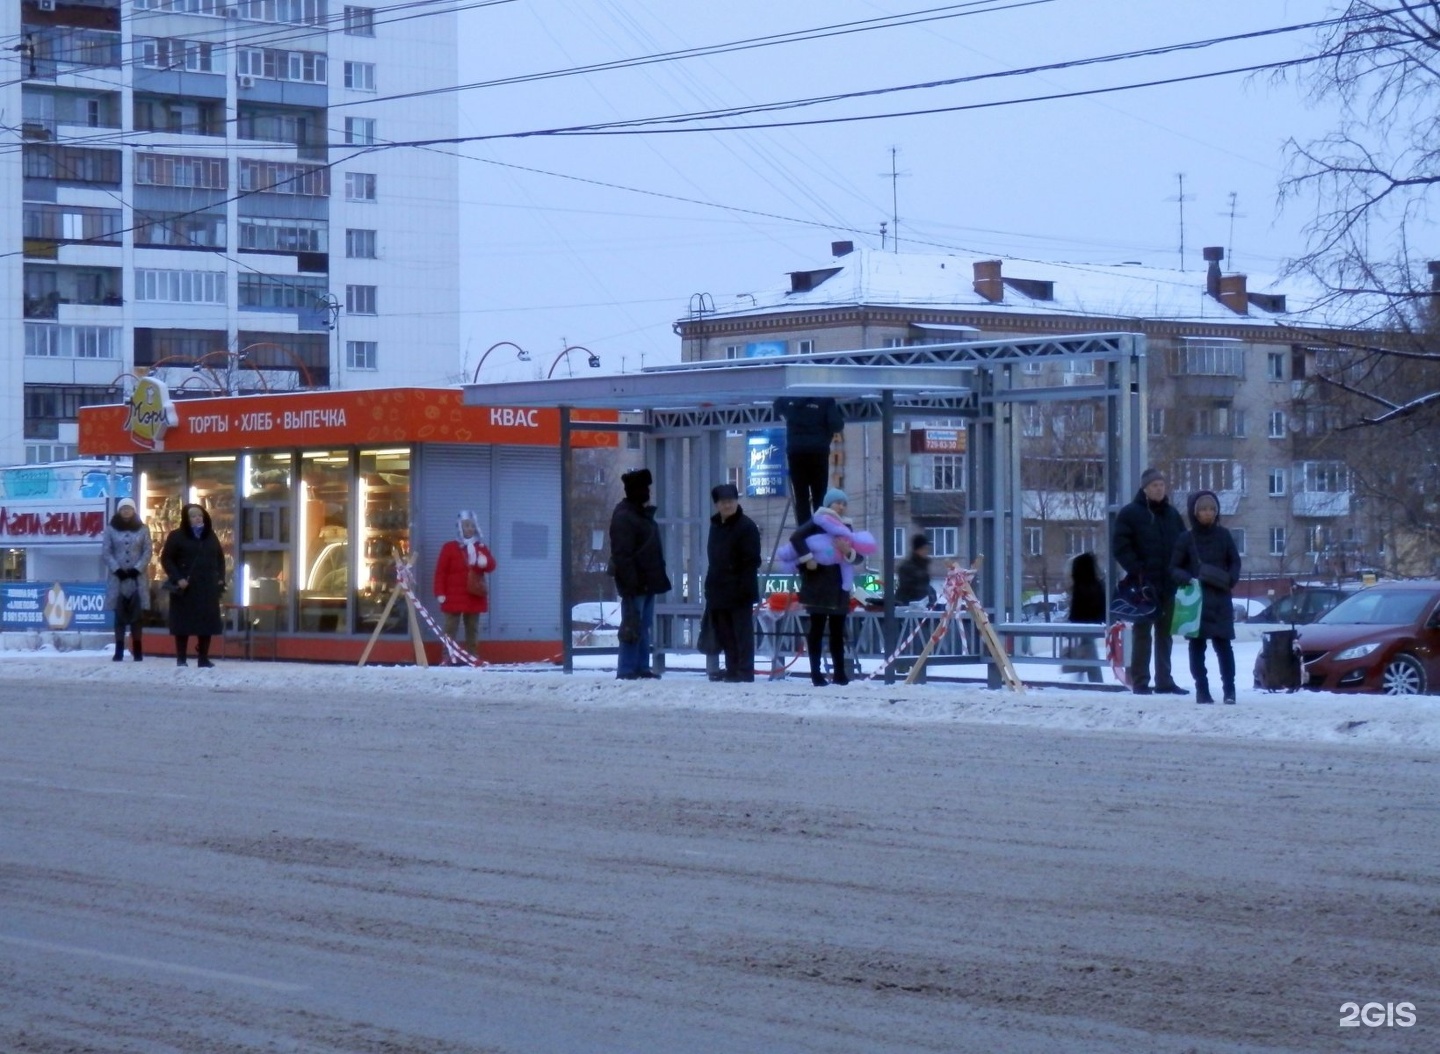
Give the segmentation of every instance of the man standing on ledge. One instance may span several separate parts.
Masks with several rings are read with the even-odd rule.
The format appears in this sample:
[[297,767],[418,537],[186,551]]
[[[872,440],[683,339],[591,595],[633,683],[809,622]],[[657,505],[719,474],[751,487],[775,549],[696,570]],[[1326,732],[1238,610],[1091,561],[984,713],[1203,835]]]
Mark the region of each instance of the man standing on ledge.
[[1132,691],[1140,695],[1151,694],[1150,665],[1153,641],[1155,693],[1185,695],[1189,693],[1174,683],[1171,662],[1172,643],[1171,624],[1177,587],[1169,569],[1176,541],[1185,529],[1182,517],[1169,501],[1167,479],[1163,473],[1152,467],[1142,472],[1140,492],[1117,514],[1112,549],[1114,558],[1126,574],[1155,589],[1157,610],[1153,618],[1135,620],[1133,650],[1129,672]]
[[787,468],[794,492],[796,522],[804,525],[823,504],[823,496],[830,486],[829,463],[832,442],[840,438],[844,427],[843,413],[834,399],[826,397],[783,397],[775,400],[773,408],[776,415],[785,422]]
[[671,591],[672,584],[667,575],[659,528],[655,521],[656,508],[650,501],[652,474],[648,468],[641,468],[621,475],[625,496],[615,507],[610,524],[610,571],[615,579],[621,610],[617,672],[617,679],[653,679],[659,676],[650,667],[655,596]]

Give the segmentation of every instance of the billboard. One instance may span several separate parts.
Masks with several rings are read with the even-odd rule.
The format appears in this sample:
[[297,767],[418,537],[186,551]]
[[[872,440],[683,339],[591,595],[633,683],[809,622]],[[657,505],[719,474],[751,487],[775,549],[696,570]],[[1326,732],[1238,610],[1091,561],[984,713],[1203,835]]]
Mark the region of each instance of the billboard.
[[757,431],[746,434],[746,459],[745,494],[752,497],[765,496],[783,496],[787,493],[786,486],[787,475],[785,454],[786,448],[784,427]]
[[0,628],[7,631],[24,630],[106,630],[112,626],[112,614],[105,610],[105,586],[99,583],[0,583]]

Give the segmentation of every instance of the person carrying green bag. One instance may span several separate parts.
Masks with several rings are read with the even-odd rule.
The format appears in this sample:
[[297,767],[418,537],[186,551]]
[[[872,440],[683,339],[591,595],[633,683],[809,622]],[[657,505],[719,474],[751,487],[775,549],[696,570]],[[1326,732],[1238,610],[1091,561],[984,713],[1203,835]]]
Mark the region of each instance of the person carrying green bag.
[[[1232,645],[1235,634],[1232,592],[1241,575],[1241,560],[1231,533],[1219,523],[1219,500],[1212,491],[1203,490],[1191,495],[1188,506],[1190,528],[1177,539],[1171,563],[1172,575],[1181,588],[1176,598],[1173,632],[1188,637],[1190,668],[1195,683],[1197,704],[1213,704],[1205,661],[1206,642],[1210,642],[1217,656],[1224,704],[1236,703],[1236,671]],[[1199,591],[1198,611],[1192,602],[1186,610],[1186,592]]]

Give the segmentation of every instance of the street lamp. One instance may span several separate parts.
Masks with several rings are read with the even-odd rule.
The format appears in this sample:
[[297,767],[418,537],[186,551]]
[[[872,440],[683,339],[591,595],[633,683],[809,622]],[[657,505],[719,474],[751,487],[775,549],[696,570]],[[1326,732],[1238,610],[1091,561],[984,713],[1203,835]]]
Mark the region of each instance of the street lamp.
[[590,368],[597,369],[602,365],[599,357],[587,348],[580,346],[566,346],[553,362],[547,374],[547,379],[552,378],[555,369],[561,361],[572,351],[584,351],[588,357],[587,363]]
[[499,347],[506,346],[515,348],[517,361],[526,362],[531,360],[530,353],[511,341],[502,341],[491,345],[482,355],[476,366],[472,379],[472,384],[478,383],[480,369],[489,354]]

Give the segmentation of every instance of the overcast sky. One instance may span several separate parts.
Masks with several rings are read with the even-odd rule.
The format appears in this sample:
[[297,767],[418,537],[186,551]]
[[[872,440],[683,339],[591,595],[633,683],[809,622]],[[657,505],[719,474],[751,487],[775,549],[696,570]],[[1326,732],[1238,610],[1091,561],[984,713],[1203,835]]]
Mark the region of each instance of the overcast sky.
[[[1305,209],[1276,205],[1286,136],[1314,137],[1329,128],[1331,114],[1310,107],[1296,82],[1253,73],[1106,94],[931,114],[753,131],[493,138],[461,146],[462,340],[467,370],[497,341],[513,341],[532,352],[528,367],[500,348],[486,361],[483,380],[520,379],[547,372],[566,342],[595,350],[608,372],[678,361],[679,343],[671,328],[696,293],[724,296],[777,286],[788,271],[824,264],[832,239],[880,247],[880,222],[892,222],[891,149],[896,149],[899,249],[991,254],[1020,259],[1179,265],[1180,230],[1177,173],[1184,173],[1186,266],[1199,271],[1201,245],[1232,245],[1234,270],[1274,274],[1299,248]],[[467,91],[460,94],[460,135],[493,136],[887,88],[1070,61],[1312,22],[1335,12],[1326,0],[978,0],[960,17],[702,57]],[[516,0],[462,13],[461,82],[469,83],[559,70],[915,12],[950,15],[959,8],[942,0],[731,0]],[[1181,77],[1295,58],[1315,46],[1311,29],[1146,58],[885,94],[733,118],[733,124],[838,118],[962,106]]]

